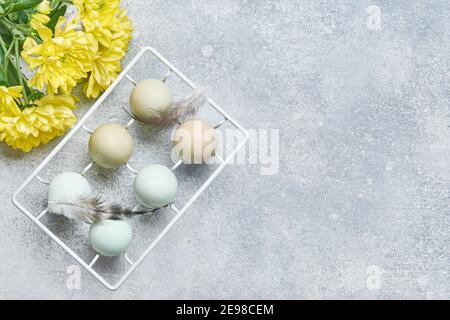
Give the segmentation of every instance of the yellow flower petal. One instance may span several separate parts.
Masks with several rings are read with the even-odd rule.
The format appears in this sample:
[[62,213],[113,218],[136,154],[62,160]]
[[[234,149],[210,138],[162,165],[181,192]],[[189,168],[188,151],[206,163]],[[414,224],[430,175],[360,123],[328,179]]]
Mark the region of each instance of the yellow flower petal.
[[50,21],[50,17],[44,14],[38,13],[34,14],[33,14],[30,21],[30,24],[33,29],[38,30],[44,27]]
[[81,19],[86,32],[93,34],[96,40],[102,45],[107,47],[111,47],[111,39],[113,30],[115,30],[115,24],[117,24],[117,16],[120,12],[120,0],[76,0],[72,3],[79,9]]
[[[44,96],[39,100],[34,102],[37,106],[28,108],[22,111],[18,110],[17,114],[4,114],[0,116],[0,141],[3,141],[13,148],[28,152],[39,145],[48,143],[51,140],[64,134],[66,130],[74,126],[76,122],[76,117],[72,112],[78,99],[71,95],[60,95],[58,96]],[[0,88],[0,94],[2,89]]]
[[49,14],[51,11],[50,2],[48,0],[44,0],[36,8],[39,13],[45,14]]
[[18,108],[16,102],[16,100],[20,99],[22,96],[22,88],[21,86],[17,86],[11,87],[0,86],[0,115],[14,113],[16,112]]
[[44,42],[52,37],[52,33],[51,29],[48,28],[44,26],[37,30],[40,37]]
[[68,21],[63,17],[60,17],[54,33],[47,27],[42,27],[38,29],[39,35],[43,41],[39,44],[33,41],[27,39],[22,52],[22,57],[34,74],[29,82],[30,86],[35,86],[42,91],[47,86],[47,92],[50,96],[61,92],[68,95],[81,79],[86,78],[92,67],[92,63],[95,55],[98,49],[98,44],[91,35],[79,30],[79,18],[75,17]]
[[24,51],[25,49],[26,51],[31,49],[37,46],[37,45],[36,41],[32,38],[28,37],[24,42],[23,47]]
[[[100,44],[98,51],[94,58],[92,70],[87,81],[83,87],[83,91],[86,97],[91,98],[95,98],[111,84],[121,70],[121,61],[128,49],[128,45],[131,38],[133,29],[131,21],[126,14],[126,10],[120,10],[111,18],[109,27],[101,30],[91,28],[96,39]],[[82,18],[83,25],[91,26],[96,22],[90,20],[91,11],[98,12],[84,5],[85,14]],[[86,3],[91,1],[83,1]]]

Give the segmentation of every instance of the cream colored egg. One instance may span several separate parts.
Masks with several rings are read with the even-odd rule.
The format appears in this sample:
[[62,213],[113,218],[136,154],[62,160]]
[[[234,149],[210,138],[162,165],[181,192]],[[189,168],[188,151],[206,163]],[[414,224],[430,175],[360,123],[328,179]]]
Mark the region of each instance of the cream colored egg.
[[169,111],[172,105],[172,94],[168,86],[163,81],[152,79],[148,79],[140,82],[133,88],[130,98],[131,111],[138,119],[145,122],[149,122],[161,113]]
[[202,120],[189,120],[180,125],[180,126],[175,132],[173,140],[175,149],[184,163],[193,164],[199,164],[207,162],[215,153],[217,140],[216,130],[208,123]]
[[133,145],[133,139],[125,127],[115,124],[106,124],[95,129],[89,140],[89,152],[91,159],[101,166],[107,168],[116,168],[126,164],[132,155],[134,146]]

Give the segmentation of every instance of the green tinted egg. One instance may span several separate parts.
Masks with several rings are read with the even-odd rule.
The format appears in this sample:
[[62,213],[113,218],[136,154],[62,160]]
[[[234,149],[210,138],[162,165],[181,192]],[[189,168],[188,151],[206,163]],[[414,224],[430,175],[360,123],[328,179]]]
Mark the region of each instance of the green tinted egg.
[[127,222],[119,220],[106,220],[96,224],[92,224],[89,233],[90,242],[93,249],[101,255],[110,257],[117,256],[126,251],[130,244],[132,239],[132,228]]
[[136,199],[145,207],[154,208],[160,208],[171,203],[175,200],[178,185],[176,177],[170,169],[162,165],[150,165],[139,171],[134,180],[134,191]]

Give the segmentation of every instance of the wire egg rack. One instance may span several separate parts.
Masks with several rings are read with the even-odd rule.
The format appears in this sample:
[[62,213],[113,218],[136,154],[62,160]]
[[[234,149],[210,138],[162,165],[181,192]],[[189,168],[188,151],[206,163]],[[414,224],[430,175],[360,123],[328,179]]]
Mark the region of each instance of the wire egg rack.
[[[39,174],[80,129],[85,131],[89,134],[93,132],[86,127],[85,123],[102,104],[108,96],[112,93],[122,80],[127,80],[136,85],[136,81],[128,74],[135,66],[147,53],[153,55],[168,70],[162,81],[166,81],[173,73],[183,82],[192,89],[196,89],[196,85],[165,58],[155,49],[151,47],[144,47],[132,60],[111,85],[104,93],[79,121],[76,125],[49,154],[39,165],[15,192],[12,197],[12,203],[60,246],[66,251],[84,268],[109,290],[117,290],[136,269],[196,200],[214,180],[224,168],[236,155],[238,151],[242,148],[249,138],[246,130],[213,101],[207,97],[207,103],[219,114],[222,119],[215,127],[217,129],[226,123],[230,124],[240,132],[242,137],[233,150],[227,154],[225,160],[216,153],[215,160],[218,166],[181,208],[177,208],[174,203],[170,205],[170,209],[174,212],[173,216],[158,235],[149,244],[137,260],[133,261],[125,252],[123,256],[127,264],[126,272],[113,284],[108,281],[99,272],[94,269],[96,263],[101,256],[97,253],[91,260],[87,261],[80,256],[42,222],[42,218],[48,213],[48,208],[34,214],[27,209],[19,200],[19,196],[32,181],[36,180],[43,185],[47,185],[50,183]],[[86,175],[89,170],[93,167],[93,162],[91,162],[81,170],[82,175]],[[134,167],[127,162],[126,167],[131,174],[135,175],[137,171]],[[171,168],[176,174],[176,169],[183,164],[182,160],[178,160]],[[129,128],[136,122],[131,116],[125,127]]]

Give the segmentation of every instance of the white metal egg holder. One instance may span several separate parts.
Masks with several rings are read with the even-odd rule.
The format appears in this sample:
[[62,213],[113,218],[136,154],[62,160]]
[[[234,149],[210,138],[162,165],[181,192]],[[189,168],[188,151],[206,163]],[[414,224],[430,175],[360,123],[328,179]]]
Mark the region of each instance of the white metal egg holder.
[[[62,140],[23,183],[12,196],[12,203],[36,224],[65,250],[82,266],[88,271],[109,290],[117,290],[167,233],[192,204],[212,182],[237,153],[242,146],[247,142],[248,136],[247,131],[233,119],[213,101],[208,98],[207,101],[215,110],[223,116],[224,120],[215,127],[217,128],[227,122],[231,124],[243,134],[243,138],[234,150],[224,159],[217,155],[216,157],[220,165],[203,184],[183,207],[179,209],[172,204],[171,209],[175,211],[175,215],[155,239],[151,243],[137,260],[133,262],[125,252],[124,257],[130,266],[123,276],[115,284],[111,284],[92,268],[100,256],[98,254],[89,262],[85,261],[62,241],[39,220],[48,212],[48,208],[35,216],[17,200],[18,196],[34,178],[45,185],[50,183],[38,175],[41,171],[67,143],[80,128],[90,133],[92,132],[83,125],[86,121],[96,110],[124,78],[135,84],[135,82],[128,74],[135,64],[141,59],[144,54],[149,53],[153,54],[162,63],[168,68],[168,72],[164,79],[167,79],[172,72],[194,90],[196,85],[152,47],[144,47],[132,60],[111,85],[89,110],[77,124]],[[83,175],[92,167],[93,163],[91,163],[82,170]],[[174,170],[183,163],[180,159],[171,169]],[[127,163],[127,167],[134,175],[137,171]],[[128,128],[136,120],[132,119],[126,125]]]

